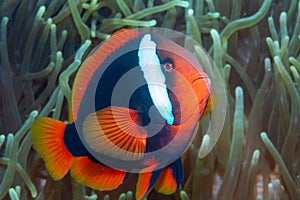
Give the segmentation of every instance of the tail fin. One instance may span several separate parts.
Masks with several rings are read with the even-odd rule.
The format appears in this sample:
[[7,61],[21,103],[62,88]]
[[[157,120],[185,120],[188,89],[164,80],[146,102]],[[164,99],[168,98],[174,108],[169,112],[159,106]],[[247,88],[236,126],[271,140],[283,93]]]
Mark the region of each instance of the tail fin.
[[31,128],[31,135],[34,148],[45,162],[46,163],[46,167],[49,173],[54,180],[58,180],[64,177],[70,168],[72,163],[72,155],[69,153],[64,144],[63,138],[66,125],[65,123],[49,118],[42,117],[44,118],[39,118],[34,121]]

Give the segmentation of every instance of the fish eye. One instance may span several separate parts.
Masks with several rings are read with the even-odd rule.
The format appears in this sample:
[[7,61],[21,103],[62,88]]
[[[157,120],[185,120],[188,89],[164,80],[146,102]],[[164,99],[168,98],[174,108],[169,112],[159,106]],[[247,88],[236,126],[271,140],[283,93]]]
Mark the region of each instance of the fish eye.
[[174,68],[174,64],[172,59],[171,58],[167,58],[163,60],[162,64],[165,71],[168,72],[172,71]]

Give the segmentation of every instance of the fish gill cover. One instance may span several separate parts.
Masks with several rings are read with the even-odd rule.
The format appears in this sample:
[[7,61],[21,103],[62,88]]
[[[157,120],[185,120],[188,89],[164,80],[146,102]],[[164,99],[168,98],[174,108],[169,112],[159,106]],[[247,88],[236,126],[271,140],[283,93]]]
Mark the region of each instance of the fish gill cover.
[[[70,100],[71,86],[76,72],[82,61],[93,47],[110,36],[113,32],[122,28],[159,27],[175,30],[193,38],[209,53],[220,72],[226,88],[226,116],[220,139],[207,156],[201,154],[207,147],[200,144],[210,144],[210,137],[206,136],[210,121],[210,116],[203,118],[196,139],[182,157],[185,176],[180,188],[174,195],[166,196],[158,194],[154,191],[149,193],[146,199],[300,199],[300,165],[299,124],[300,44],[300,1],[296,0],[279,1],[275,0],[255,0],[251,1],[233,0],[180,1],[176,0],[147,1],[129,0],[104,1],[92,0],[45,1],[13,0],[0,2],[0,134],[0,199],[133,199],[136,177],[131,175],[124,185],[112,192],[104,192],[94,191],[74,182],[69,175],[59,181],[54,181],[48,174],[41,159],[32,148],[29,130],[34,119],[41,116],[49,116],[55,119],[67,120]],[[209,71],[211,62],[200,46],[194,46],[194,53],[201,63],[206,63]]]

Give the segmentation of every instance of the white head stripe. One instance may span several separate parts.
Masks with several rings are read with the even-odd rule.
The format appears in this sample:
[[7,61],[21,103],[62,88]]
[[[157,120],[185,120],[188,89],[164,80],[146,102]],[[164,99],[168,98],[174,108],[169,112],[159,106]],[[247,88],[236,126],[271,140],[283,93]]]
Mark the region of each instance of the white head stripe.
[[154,104],[163,118],[167,121],[168,124],[173,124],[174,120],[174,117],[172,113],[172,105],[169,97],[167,92],[167,88],[165,84],[165,77],[161,70],[160,64],[160,60],[156,54],[156,46],[155,42],[151,41],[151,34],[146,34],[141,40],[138,51],[139,63],[143,72],[145,80],[146,80],[151,97]]

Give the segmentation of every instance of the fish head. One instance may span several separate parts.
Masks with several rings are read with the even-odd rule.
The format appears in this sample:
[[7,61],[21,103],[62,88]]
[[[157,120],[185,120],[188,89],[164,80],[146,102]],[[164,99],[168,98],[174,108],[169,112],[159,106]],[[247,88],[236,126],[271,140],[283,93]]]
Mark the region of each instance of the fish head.
[[203,71],[201,66],[198,60],[193,54],[182,47],[173,42],[169,40],[163,39],[165,40],[159,39],[157,51],[160,58],[161,63],[161,67],[166,79],[166,83],[173,106],[173,111],[175,118],[180,116],[180,121],[184,122],[191,119],[191,117],[197,118],[199,119],[202,115],[206,107],[208,100],[210,96],[210,86],[211,88],[210,80],[207,74]]

